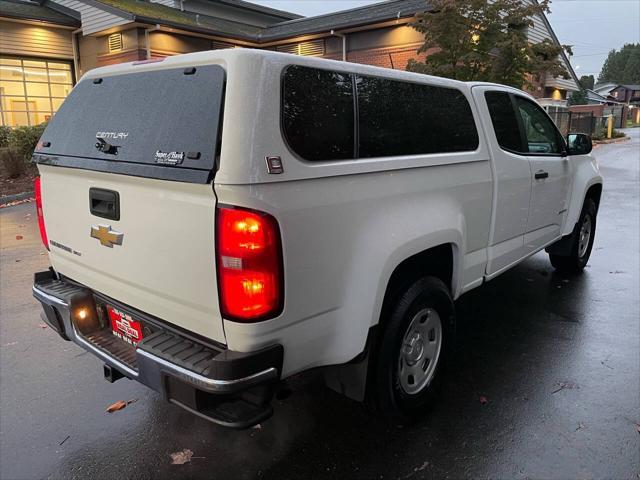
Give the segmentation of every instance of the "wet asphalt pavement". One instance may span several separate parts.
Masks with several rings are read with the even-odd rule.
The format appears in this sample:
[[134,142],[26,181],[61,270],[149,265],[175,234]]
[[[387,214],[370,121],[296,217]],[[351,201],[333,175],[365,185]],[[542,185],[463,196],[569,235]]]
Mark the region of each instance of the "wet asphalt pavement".
[[[458,351],[440,400],[426,419],[417,425],[400,428],[368,415],[360,405],[325,389],[319,372],[310,372],[287,382],[293,394],[275,402],[275,415],[258,428],[239,432],[216,427],[163,401],[159,395],[126,378],[110,385],[103,380],[99,360],[40,325],[39,306],[30,294],[33,273],[49,266],[38,234],[33,203],[0,210],[0,479],[142,478],[273,479],[303,478],[475,478],[640,479],[640,204],[639,189],[640,129],[628,130],[633,141],[598,147],[596,151],[606,181],[591,261],[583,276],[569,277],[555,274],[543,252],[494,280],[462,297],[458,303]],[[191,464],[171,465],[170,452],[193,450]],[[138,400],[119,412],[107,414],[104,409],[116,400]]]

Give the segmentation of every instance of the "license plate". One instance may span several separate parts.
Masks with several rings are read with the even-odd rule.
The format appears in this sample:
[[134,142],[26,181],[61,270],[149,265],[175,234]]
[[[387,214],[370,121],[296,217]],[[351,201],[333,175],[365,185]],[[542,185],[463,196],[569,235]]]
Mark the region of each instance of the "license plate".
[[143,338],[143,334],[141,322],[134,319],[128,314],[108,305],[107,307],[107,311],[110,322],[113,335],[130,344],[136,346]]

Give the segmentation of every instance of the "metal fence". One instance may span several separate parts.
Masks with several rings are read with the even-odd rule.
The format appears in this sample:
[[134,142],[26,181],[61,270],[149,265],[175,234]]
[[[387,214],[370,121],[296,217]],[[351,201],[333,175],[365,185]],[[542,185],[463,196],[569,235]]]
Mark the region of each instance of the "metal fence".
[[614,120],[614,128],[624,128],[626,125],[626,119],[624,113],[624,105],[612,105],[604,108],[603,112],[603,116],[606,117],[613,114]]
[[[606,129],[607,121],[607,116],[596,116],[591,112],[572,112],[568,110],[557,107],[550,107],[548,112],[551,117],[563,135],[565,136],[571,133],[584,133],[592,136],[601,133],[603,129]],[[618,125],[619,121],[614,115],[614,126]]]

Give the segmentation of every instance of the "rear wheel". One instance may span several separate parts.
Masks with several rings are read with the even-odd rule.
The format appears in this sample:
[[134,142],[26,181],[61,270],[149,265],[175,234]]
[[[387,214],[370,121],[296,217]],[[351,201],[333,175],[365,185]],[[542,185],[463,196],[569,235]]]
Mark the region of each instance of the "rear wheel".
[[584,269],[589,259],[593,244],[595,235],[596,221],[596,206],[592,199],[586,198],[579,220],[573,235],[571,250],[569,256],[564,256],[553,254],[549,255],[551,263],[556,270],[566,273],[579,273]]
[[389,315],[383,321],[384,326],[380,338],[377,354],[373,359],[374,371],[371,378],[373,385],[368,390],[375,405],[383,413],[405,421],[417,418],[426,412],[435,395],[443,377],[445,360],[451,349],[454,315],[454,305],[449,291],[442,281],[434,277],[426,277],[418,280],[398,295],[389,309]]

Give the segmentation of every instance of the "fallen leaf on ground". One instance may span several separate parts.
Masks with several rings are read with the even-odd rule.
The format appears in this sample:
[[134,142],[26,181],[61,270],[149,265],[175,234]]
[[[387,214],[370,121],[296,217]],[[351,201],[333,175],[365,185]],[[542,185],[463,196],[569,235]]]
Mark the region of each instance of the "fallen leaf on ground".
[[483,396],[481,396],[480,395],[479,400],[482,405],[484,405],[488,403],[488,401],[487,397]]
[[127,404],[124,400],[120,400],[116,402],[107,407],[106,412],[107,413],[112,413],[125,408]]
[[21,235],[16,235],[16,240],[22,240],[24,237]]
[[556,385],[559,387],[551,393],[554,394],[566,389],[572,390],[573,389],[579,389],[579,387],[577,384],[568,382],[556,382]]
[[106,409],[106,413],[112,413],[123,409],[128,405],[129,405],[138,401],[137,397],[136,399],[127,400],[129,401],[120,400],[112,404]]
[[172,459],[171,464],[176,465],[181,465],[190,462],[193,456],[193,452],[189,449],[184,449],[183,451],[172,453],[170,455]]
[[9,207],[25,203],[29,203],[35,201],[35,198],[29,198],[27,199],[14,201],[0,204],[0,209]]
[[43,329],[45,329],[49,327],[44,323],[39,323],[38,326]]

